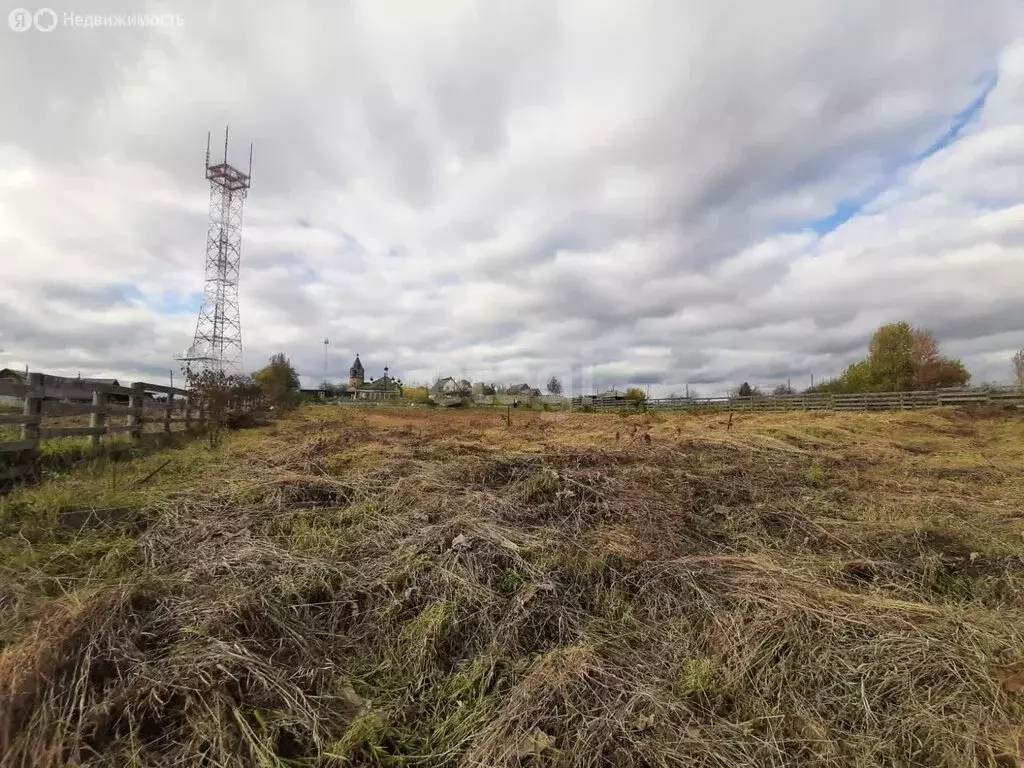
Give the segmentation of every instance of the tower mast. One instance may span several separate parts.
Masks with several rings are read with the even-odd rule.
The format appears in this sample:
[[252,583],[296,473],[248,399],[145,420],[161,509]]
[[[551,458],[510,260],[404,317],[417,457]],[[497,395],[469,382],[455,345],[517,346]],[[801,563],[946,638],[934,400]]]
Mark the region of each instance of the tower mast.
[[229,133],[226,127],[223,162],[210,165],[210,133],[207,142],[205,166],[205,178],[210,182],[209,222],[207,239],[204,290],[192,345],[180,360],[186,372],[199,373],[208,369],[230,375],[242,374],[243,363],[239,297],[239,284],[243,207],[250,185],[252,150],[250,145],[249,173],[244,173],[227,162]]

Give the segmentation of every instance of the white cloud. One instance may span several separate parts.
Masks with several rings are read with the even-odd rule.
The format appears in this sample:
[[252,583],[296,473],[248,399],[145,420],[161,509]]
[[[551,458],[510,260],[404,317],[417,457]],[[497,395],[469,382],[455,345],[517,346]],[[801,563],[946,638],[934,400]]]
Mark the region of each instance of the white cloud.
[[[0,97],[9,108],[0,127],[0,341],[9,362],[50,370],[138,376],[158,375],[190,341],[195,318],[185,312],[161,313],[168,299],[201,291],[207,209],[201,169],[204,132],[232,123],[234,160],[255,142],[254,181],[243,236],[242,309],[247,364],[251,367],[279,348],[290,354],[310,383],[322,375],[322,337],[330,336],[334,375],[341,376],[357,350],[374,372],[387,364],[407,381],[445,372],[506,381],[530,376],[534,385],[579,363],[592,365],[603,383],[653,383],[652,391],[680,390],[690,380],[707,394],[745,379],[765,385],[836,373],[859,354],[877,323],[904,318],[930,327],[985,380],[1007,377],[1006,358],[1024,334],[1012,308],[1022,288],[1024,133],[1024,14],[1012,0],[973,4],[953,0],[827,4],[804,0],[757,5],[735,2],[437,2],[389,2],[328,6],[183,3],[145,8],[182,16],[181,29],[57,29],[48,35],[0,31]],[[934,144],[994,73],[998,80],[979,114],[948,147],[915,164],[907,162]],[[799,227],[880,188],[857,216],[821,238]],[[138,5],[117,1],[74,6],[75,13],[138,13]]]

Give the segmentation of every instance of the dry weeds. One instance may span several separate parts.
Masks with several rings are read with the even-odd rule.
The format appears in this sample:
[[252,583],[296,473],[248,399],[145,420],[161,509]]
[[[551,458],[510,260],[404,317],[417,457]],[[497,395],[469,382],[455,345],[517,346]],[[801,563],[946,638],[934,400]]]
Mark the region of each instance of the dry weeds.
[[[496,413],[310,408],[272,427],[231,435],[216,453],[199,444],[138,461],[137,479],[170,458],[173,464],[142,489],[122,472],[117,489],[94,467],[12,495],[0,512],[0,765],[347,766],[1017,766],[1024,729],[1024,527],[1019,512],[1024,484],[1024,423],[1005,414],[740,415],[727,431],[724,417],[514,414],[510,426]],[[104,506],[138,510],[130,524],[69,533],[57,521],[66,509]]]

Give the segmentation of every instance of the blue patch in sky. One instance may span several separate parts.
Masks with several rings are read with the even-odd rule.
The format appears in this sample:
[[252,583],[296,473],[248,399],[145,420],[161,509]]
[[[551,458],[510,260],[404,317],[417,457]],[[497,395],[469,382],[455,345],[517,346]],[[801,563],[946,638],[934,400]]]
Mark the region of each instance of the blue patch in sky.
[[171,290],[163,292],[160,296],[151,298],[147,303],[156,311],[161,314],[196,314],[199,310],[204,295],[200,292],[182,292]]
[[138,301],[160,314],[170,315],[179,314],[197,314],[202,301],[202,292],[182,292],[173,290],[165,291],[157,295],[144,294],[135,284],[121,284],[117,287],[122,296],[129,301]]
[[994,73],[990,73],[985,79],[981,90],[977,97],[964,109],[955,115],[946,132],[926,150],[911,159],[910,163],[919,162],[945,148],[959,138],[964,128],[977,118],[986,103],[987,99],[998,83],[998,76]]
[[298,219],[296,223],[299,227],[304,228],[311,228],[312,226],[311,222],[307,219]]
[[825,217],[811,222],[809,226],[816,234],[820,236],[837,228],[859,213],[863,207],[865,200],[849,199],[840,201],[832,213]]
[[955,115],[944,133],[926,149],[906,161],[895,166],[880,183],[859,198],[850,198],[839,201],[833,211],[826,216],[809,222],[799,229],[811,229],[820,237],[833,231],[860,213],[862,209],[890,186],[900,170],[923,161],[955,142],[970,123],[977,118],[998,82],[996,73],[990,73],[985,77],[979,94],[962,110]]

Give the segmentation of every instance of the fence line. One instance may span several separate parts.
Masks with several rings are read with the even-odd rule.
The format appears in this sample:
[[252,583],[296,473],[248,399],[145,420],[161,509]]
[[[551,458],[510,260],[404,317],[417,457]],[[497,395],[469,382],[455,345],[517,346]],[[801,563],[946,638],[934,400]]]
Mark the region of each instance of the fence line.
[[[42,441],[62,437],[90,437],[93,447],[99,446],[103,436],[127,432],[134,440],[140,440],[147,425],[162,425],[164,433],[172,433],[174,425],[182,424],[185,429],[204,423],[206,415],[192,406],[187,390],[139,381],[127,387],[35,373],[31,373],[25,382],[0,380],[0,396],[15,397],[23,400],[21,413],[0,414],[0,425],[21,426],[21,439],[0,442],[0,456],[13,453],[15,457],[11,466],[0,466],[0,481],[18,478],[33,471]],[[63,427],[43,426],[46,419],[77,414],[89,414],[89,426]],[[109,424],[110,416],[123,416],[125,424]],[[153,393],[166,396],[165,400],[155,400]]]
[[[836,411],[909,410],[944,407],[1024,406],[1024,391],[1015,387],[964,388],[923,391],[840,394],[825,393],[697,398],[663,398],[646,400],[646,407],[656,409],[687,410],[719,409],[741,411],[827,410]],[[588,406],[603,410],[627,410],[637,407],[634,401],[618,398],[582,398],[573,399],[573,407]]]

